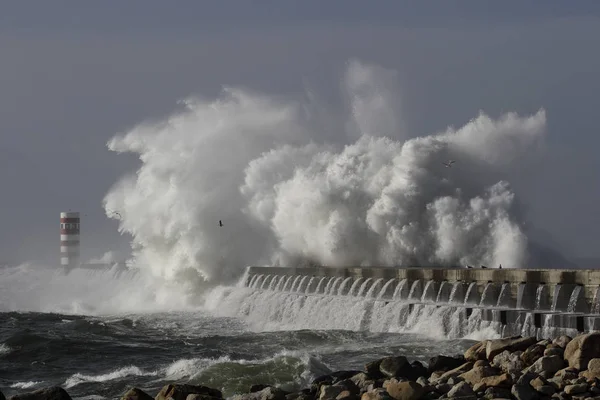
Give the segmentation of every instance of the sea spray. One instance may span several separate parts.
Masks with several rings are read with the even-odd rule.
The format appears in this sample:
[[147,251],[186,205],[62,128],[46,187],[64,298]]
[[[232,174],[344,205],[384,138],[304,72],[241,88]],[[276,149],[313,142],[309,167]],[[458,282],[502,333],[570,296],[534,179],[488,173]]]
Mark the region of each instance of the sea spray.
[[[378,67],[351,61],[344,81],[349,113],[343,118],[317,110],[310,101],[301,102],[229,88],[216,100],[196,98],[184,102],[185,109],[158,123],[143,123],[108,142],[110,150],[137,154],[142,163],[135,175],[126,176],[108,192],[104,200],[107,216],[114,218],[118,209],[120,232],[132,235],[133,261],[160,278],[184,282],[230,282],[241,275],[244,267],[252,263],[290,265],[309,262],[330,265],[402,265],[409,264],[525,266],[529,256],[528,240],[522,228],[520,212],[509,183],[503,180],[507,169],[516,167],[544,136],[546,124],[545,110],[524,117],[511,112],[495,120],[482,113],[461,128],[429,135],[406,132],[398,108],[399,93],[393,90],[393,74]],[[338,132],[320,132],[322,126],[345,127]],[[457,161],[449,169],[442,164],[451,159]],[[336,120],[329,124],[319,123],[325,118]]]

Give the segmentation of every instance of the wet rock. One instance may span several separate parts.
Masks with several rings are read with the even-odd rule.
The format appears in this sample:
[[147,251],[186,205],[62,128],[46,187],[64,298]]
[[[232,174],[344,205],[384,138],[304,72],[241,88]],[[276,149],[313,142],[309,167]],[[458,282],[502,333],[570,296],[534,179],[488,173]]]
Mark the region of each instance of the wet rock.
[[534,364],[527,368],[527,371],[533,372],[539,374],[543,372],[549,375],[548,377],[553,376],[557,371],[561,370],[564,366],[564,361],[562,357],[554,355],[556,356],[544,356],[537,360]]
[[222,398],[222,394],[219,390],[200,385],[180,384],[171,384],[164,386],[154,399],[157,400],[170,400],[170,398],[174,400],[186,400],[187,396],[191,394],[196,394],[205,395],[217,398]]
[[497,375],[499,371],[497,369],[489,367],[475,367],[472,369],[464,373],[459,376],[460,377],[470,384],[473,385],[479,382],[484,378],[492,376]]
[[521,350],[522,351],[526,350],[530,346],[536,343],[536,337],[524,337],[516,336],[508,338],[491,340],[487,342],[486,351],[486,359],[491,361],[496,355],[501,353],[506,350],[512,352]]
[[337,386],[326,385],[322,385],[320,388],[318,400],[331,400],[336,398],[340,393],[344,391],[344,388]]
[[466,382],[461,382],[456,385],[448,392],[447,396],[450,398],[460,397],[467,396],[471,396],[475,394],[472,387]]
[[343,391],[348,391],[353,394],[359,394],[360,390],[360,388],[350,379],[345,379],[347,380],[340,381],[334,384],[333,386],[342,388]]
[[412,368],[406,357],[402,356],[397,356],[395,357],[387,357],[382,359],[379,368],[380,372],[386,377],[391,378],[407,378],[412,377],[413,373]]
[[270,385],[260,384],[255,384],[251,386],[249,391],[250,393],[254,393],[262,390],[268,387]]
[[121,397],[121,400],[154,400],[152,399],[154,398],[140,389],[135,387],[130,389]]
[[526,349],[521,355],[520,357],[523,362],[525,366],[529,366],[533,364],[540,358],[543,356],[546,349],[545,346],[538,344],[534,344]]
[[408,378],[412,380],[415,380],[420,377],[424,377],[428,375],[429,375],[428,369],[419,361],[414,361],[410,364],[411,366],[411,374]]
[[503,372],[508,373],[520,372],[525,366],[523,362],[520,357],[521,352],[516,352],[512,353],[506,350],[501,353],[495,356],[492,362],[493,366],[501,369]]
[[576,337],[568,343],[565,349],[564,358],[568,362],[569,366],[573,367],[581,371],[587,369],[589,361],[593,358],[600,358],[600,332],[594,332],[584,335],[580,335]]
[[518,384],[512,385],[511,392],[512,396],[517,400],[534,400],[539,398],[537,391],[533,389],[530,385]]
[[358,400],[359,398],[358,394],[354,393],[349,392],[351,391],[343,390],[336,398],[336,400]]
[[425,393],[423,387],[417,383],[412,381],[399,382],[398,380],[392,378],[384,383],[384,388],[394,400],[417,400],[421,398]]
[[[471,362],[467,362],[461,366],[452,370],[448,371],[441,375],[438,379],[440,381],[447,381],[449,378],[458,376],[472,369],[473,367],[473,363]],[[430,376],[430,381],[432,381],[431,377]]]
[[72,400],[70,396],[63,388],[56,386],[52,387],[44,388],[22,394],[12,396],[7,400]]
[[486,355],[487,339],[486,341],[482,341],[475,344],[465,351],[464,356],[465,360],[474,362],[478,360],[486,359]]
[[491,400],[492,399],[511,399],[511,392],[510,388],[492,387],[485,389],[484,396],[484,398]]
[[582,372],[582,376],[589,380],[594,380],[592,379],[600,378],[600,358],[594,358],[588,361],[587,371]]
[[363,372],[359,372],[361,373],[356,374],[350,378],[349,379],[362,390],[368,385],[368,384],[373,382],[367,374]]
[[422,386],[428,386],[429,384],[429,383],[428,379],[423,376],[421,376],[415,381]]
[[552,341],[552,343],[564,349],[565,349],[567,345],[572,339],[571,337],[564,335],[562,336],[560,336]]
[[393,400],[393,398],[383,389],[379,388],[368,392],[366,392],[361,396],[361,400]]
[[587,392],[588,386],[587,388],[587,384],[572,384],[574,385],[569,385],[565,386],[564,391],[566,394],[570,395],[574,395],[583,393]]
[[564,349],[563,349],[559,347],[554,347],[556,348],[546,348],[546,350],[544,352],[544,356],[550,356],[554,355],[559,356],[562,358],[564,355]]
[[428,366],[428,372],[431,373],[435,371],[447,371],[458,367],[464,364],[466,361],[464,356],[451,357],[441,355],[430,358]]
[[378,379],[383,377],[382,373],[380,371],[380,365],[383,359],[379,359],[379,360],[372,361],[365,364],[365,371],[370,378],[373,379]]

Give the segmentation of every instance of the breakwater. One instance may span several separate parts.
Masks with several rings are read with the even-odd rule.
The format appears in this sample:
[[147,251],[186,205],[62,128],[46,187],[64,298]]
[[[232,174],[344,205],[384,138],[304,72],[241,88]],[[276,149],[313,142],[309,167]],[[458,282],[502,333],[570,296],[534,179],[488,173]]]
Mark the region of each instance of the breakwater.
[[290,268],[252,266],[247,269],[242,285],[256,290],[282,292],[303,296],[342,296],[367,299],[376,304],[374,308],[393,308],[400,316],[399,326],[415,319],[415,314],[430,312],[432,308],[443,308],[459,323],[491,327],[503,336],[526,335],[541,337],[553,337],[562,334],[574,335],[600,329],[600,270],[569,270],[450,268],[393,268],[359,267],[340,268],[324,267]]

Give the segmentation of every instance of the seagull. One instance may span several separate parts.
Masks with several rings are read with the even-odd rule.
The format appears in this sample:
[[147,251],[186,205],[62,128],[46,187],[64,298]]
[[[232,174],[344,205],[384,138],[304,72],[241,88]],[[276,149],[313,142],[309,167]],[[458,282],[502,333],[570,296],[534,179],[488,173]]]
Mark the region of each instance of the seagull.
[[470,269],[473,267],[468,265],[467,264],[467,268]]
[[499,268],[500,269],[502,269],[502,265],[500,263]]
[[482,270],[483,269],[486,269],[487,267],[483,265],[481,265]]
[[219,226],[222,227],[223,225],[222,221],[220,219],[219,221]]
[[449,168],[457,161],[453,160],[449,160],[448,162],[444,162],[443,165],[445,165],[446,168]]

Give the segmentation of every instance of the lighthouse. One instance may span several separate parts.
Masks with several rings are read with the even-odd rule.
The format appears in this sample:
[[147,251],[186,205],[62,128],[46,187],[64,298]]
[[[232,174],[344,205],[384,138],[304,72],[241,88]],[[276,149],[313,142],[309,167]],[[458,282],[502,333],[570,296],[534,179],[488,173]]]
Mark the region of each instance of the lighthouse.
[[61,244],[60,248],[61,252],[61,266],[66,267],[75,267],[80,265],[80,216],[79,212],[60,212],[60,232]]

